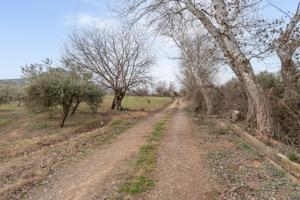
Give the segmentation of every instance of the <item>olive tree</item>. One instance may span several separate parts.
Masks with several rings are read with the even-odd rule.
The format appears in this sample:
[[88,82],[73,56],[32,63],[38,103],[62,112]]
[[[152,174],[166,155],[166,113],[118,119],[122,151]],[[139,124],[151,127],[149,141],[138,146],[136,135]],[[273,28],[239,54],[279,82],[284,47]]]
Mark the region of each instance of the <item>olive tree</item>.
[[8,102],[12,101],[13,97],[13,93],[12,95],[11,90],[12,87],[8,85],[0,85],[0,106],[1,104],[10,103]]
[[25,92],[23,86],[15,85],[10,85],[2,84],[4,85],[0,85],[0,104],[8,103],[13,102],[13,101],[18,103],[18,107],[20,107],[25,95]]
[[121,103],[127,92],[128,91],[134,88],[147,83],[150,79],[149,71],[150,67],[153,63],[153,58],[150,54],[146,38],[132,28],[125,27],[116,29],[109,30],[96,27],[91,27],[80,32],[76,32],[71,35],[69,43],[67,44],[66,57],[68,59],[73,63],[94,74],[96,79],[104,86],[112,90],[114,94],[114,99],[111,108],[114,109],[122,109]]
[[73,106],[73,111],[74,113],[79,104],[76,100],[77,98],[86,100],[91,107],[92,105],[94,110],[96,105],[97,107],[101,101],[104,94],[100,88],[94,85],[94,83],[89,80],[85,80],[78,76],[74,76],[71,72],[61,68],[52,68],[50,63],[46,61],[46,68],[45,72],[40,66],[42,65],[33,65],[27,66],[23,68],[23,72],[26,77],[30,82],[26,88],[27,97],[26,95],[26,103],[27,107],[36,112],[43,112],[47,111],[50,112],[59,107],[62,112],[62,117],[59,126],[63,127],[67,117]]

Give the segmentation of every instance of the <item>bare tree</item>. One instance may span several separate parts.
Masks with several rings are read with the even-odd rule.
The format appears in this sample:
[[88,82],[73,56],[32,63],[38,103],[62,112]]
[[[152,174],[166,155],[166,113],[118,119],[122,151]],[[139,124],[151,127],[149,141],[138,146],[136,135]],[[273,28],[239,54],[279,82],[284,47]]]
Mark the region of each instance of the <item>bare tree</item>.
[[276,18],[272,20],[262,19],[257,20],[254,22],[255,28],[249,31],[251,34],[250,40],[253,41],[255,48],[261,50],[258,53],[260,57],[264,58],[266,53],[275,56],[274,53],[279,57],[281,64],[281,73],[283,81],[285,87],[285,91],[284,96],[288,98],[295,96],[299,96],[297,89],[297,83],[300,77],[299,48],[300,46],[300,2],[298,5],[297,9],[293,15],[291,16],[286,12],[282,10],[277,6],[269,1],[269,4],[280,12],[284,14],[284,16],[280,18]]
[[158,21],[161,23],[172,23],[174,16],[184,17],[186,15],[193,16],[194,21],[196,21],[206,29],[214,39],[215,42],[221,50],[227,63],[239,79],[244,87],[248,96],[249,106],[252,112],[256,111],[256,117],[258,129],[262,132],[268,135],[275,131],[275,125],[269,101],[262,88],[257,82],[251,63],[243,51],[238,41],[237,33],[235,32],[235,28],[241,25],[243,21],[243,14],[250,8],[258,2],[255,0],[212,0],[208,1],[194,0],[129,0],[127,12],[133,13],[134,17],[137,19],[147,16],[151,18],[151,24]]
[[160,81],[156,83],[155,86],[155,94],[158,96],[169,96],[169,93],[168,86],[167,82],[163,81]]
[[209,37],[202,35],[198,34],[193,38],[190,36],[181,37],[181,39],[178,39],[179,43],[177,43],[181,51],[183,61],[182,64],[182,72],[183,76],[185,76],[184,80],[189,81],[185,84],[195,84],[201,93],[205,102],[207,114],[213,114],[213,105],[210,94],[209,90],[214,88],[213,80],[215,75],[217,71],[217,66],[220,62],[219,55],[218,57],[218,52],[214,46],[208,41]]
[[[287,24],[285,29],[279,28],[279,37],[273,41],[272,47],[275,47],[276,52],[281,62],[281,72],[283,80],[285,87],[285,96],[288,97],[294,96],[298,96],[297,89],[297,83],[300,77],[300,71],[299,66],[300,66],[299,62],[293,60],[293,56],[294,58],[296,52],[300,46],[300,7],[300,2],[296,11],[294,15],[292,16]],[[278,20],[272,23],[278,24]]]
[[114,92],[114,98],[111,109],[122,109],[121,103],[127,91],[136,87],[144,84],[150,80],[149,70],[151,65],[153,64],[153,58],[150,54],[146,38],[132,28],[125,27],[117,29],[109,30],[92,27],[94,28],[86,29],[80,32],[74,33],[70,36],[70,41],[67,46],[67,52],[66,59],[70,60],[80,67],[93,73],[101,84],[110,89]]

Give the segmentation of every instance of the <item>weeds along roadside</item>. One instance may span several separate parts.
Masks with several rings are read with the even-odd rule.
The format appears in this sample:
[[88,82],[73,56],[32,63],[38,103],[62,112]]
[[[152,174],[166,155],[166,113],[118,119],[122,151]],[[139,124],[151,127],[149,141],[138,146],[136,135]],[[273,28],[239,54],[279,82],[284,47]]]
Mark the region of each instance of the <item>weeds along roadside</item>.
[[290,180],[287,174],[280,169],[275,167],[253,147],[236,135],[231,129],[222,127],[218,125],[215,120],[210,118],[203,114],[192,112],[188,112],[195,123],[195,135],[200,142],[199,147],[203,151],[212,176],[222,187],[221,195],[223,199],[250,199],[254,198],[261,199],[300,199],[300,189],[299,185]]

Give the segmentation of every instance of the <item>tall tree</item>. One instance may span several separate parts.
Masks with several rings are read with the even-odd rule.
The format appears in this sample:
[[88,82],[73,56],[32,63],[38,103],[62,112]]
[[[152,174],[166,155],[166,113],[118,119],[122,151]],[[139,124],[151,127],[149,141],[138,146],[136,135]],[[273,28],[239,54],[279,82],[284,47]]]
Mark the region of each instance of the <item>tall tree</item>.
[[269,56],[278,56],[281,64],[281,74],[285,88],[284,96],[286,100],[293,99],[294,97],[299,98],[299,93],[298,82],[300,78],[300,9],[300,3],[298,3],[298,7],[292,15],[282,10],[277,6],[269,1],[268,1],[271,7],[282,13],[284,16],[277,18],[271,19],[259,18],[253,21],[254,28],[248,29],[248,33],[249,38],[247,46],[251,45],[255,49],[253,57],[265,58]]
[[146,16],[151,17],[151,23],[158,21],[165,23],[172,22],[173,17],[176,16],[184,17],[186,15],[191,16],[207,30],[214,39],[215,42],[221,50],[227,63],[243,85],[247,93],[249,104],[251,109],[256,111],[256,119],[258,129],[265,134],[270,135],[275,131],[275,125],[269,101],[262,88],[257,82],[251,63],[243,51],[237,37],[236,27],[240,26],[242,22],[242,16],[257,2],[254,0],[209,0],[211,1],[192,0],[129,0],[127,12],[133,13],[136,19]]
[[210,94],[209,95],[209,90],[214,87],[213,82],[214,76],[217,71],[217,65],[219,64],[220,60],[218,55],[218,51],[215,49],[213,45],[209,45],[210,43],[208,37],[197,35],[193,38],[188,36],[180,38],[178,45],[181,51],[182,57],[182,75],[184,76],[184,80],[188,80],[191,84],[195,84],[201,93],[205,102],[207,114],[213,114],[213,106]]
[[125,27],[116,29],[109,30],[93,27],[79,32],[73,33],[70,38],[70,41],[67,46],[67,59],[84,69],[92,72],[100,83],[114,92],[114,98],[111,109],[122,109],[121,103],[127,91],[150,81],[149,69],[153,62],[153,57],[150,55],[149,46],[146,39],[139,33],[132,28]]
[[295,62],[293,58],[297,49],[300,47],[300,28],[299,24],[300,20],[300,2],[298,8],[294,16],[291,18],[284,31],[282,31],[278,39],[278,43],[276,51],[281,61],[281,65],[282,67],[281,71],[283,80],[285,87],[285,95],[288,97],[292,95],[298,95],[297,90],[297,83],[300,77],[300,66],[299,62]]

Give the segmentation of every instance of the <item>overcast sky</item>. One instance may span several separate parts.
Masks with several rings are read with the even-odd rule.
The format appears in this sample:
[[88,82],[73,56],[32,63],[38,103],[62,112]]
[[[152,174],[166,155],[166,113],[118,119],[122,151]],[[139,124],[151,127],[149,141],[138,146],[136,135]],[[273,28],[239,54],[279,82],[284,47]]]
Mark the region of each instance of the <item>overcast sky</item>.
[[[82,26],[92,23],[96,23],[101,26],[106,27],[114,24],[119,20],[112,8],[120,7],[121,0],[25,0],[0,0],[0,79],[20,78],[21,74],[20,66],[23,66],[27,64],[39,62],[45,58],[53,59],[56,64],[58,64],[58,60],[64,49],[64,45],[68,37],[68,34]],[[154,50],[157,54],[156,64],[153,69],[153,74],[156,79],[168,81],[176,81],[176,71],[177,61],[171,58],[175,56],[177,51],[174,45],[164,41],[162,38],[154,44]],[[289,11],[295,11],[299,0],[272,0],[272,2],[279,6],[282,10]],[[274,70],[278,69],[278,63],[275,57],[263,63],[254,62],[254,66],[256,71],[263,69]],[[263,15],[270,17],[282,16],[282,14],[271,7],[265,2],[264,6]],[[230,70],[223,70],[220,76],[220,82],[222,82],[231,76]]]

